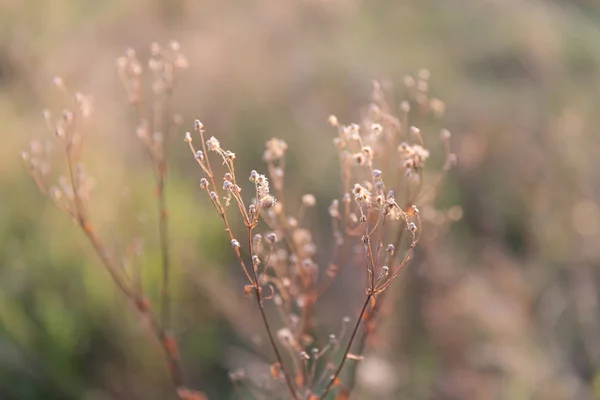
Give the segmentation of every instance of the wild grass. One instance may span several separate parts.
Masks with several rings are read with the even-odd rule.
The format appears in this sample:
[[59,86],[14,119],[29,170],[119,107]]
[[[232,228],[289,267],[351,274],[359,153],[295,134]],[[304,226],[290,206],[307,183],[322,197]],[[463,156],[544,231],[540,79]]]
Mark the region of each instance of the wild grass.
[[[407,98],[397,105],[391,101],[391,89],[374,80],[370,103],[358,123],[343,124],[333,114],[327,119],[332,129],[331,139],[338,153],[342,193],[327,206],[331,229],[331,240],[324,243],[315,240],[320,236],[308,223],[310,209],[319,205],[309,189],[301,196],[299,209],[293,209],[286,185],[286,154],[290,150],[284,139],[272,138],[266,143],[263,156],[264,166],[247,172],[236,169],[235,142],[231,148],[209,134],[200,120],[195,120],[192,131],[182,136],[198,166],[199,188],[221,220],[245,283],[244,294],[253,298],[272,354],[268,361],[271,378],[267,383],[252,379],[243,370],[232,372],[230,377],[241,398],[287,398],[297,400],[322,400],[331,395],[338,399],[349,398],[356,384],[356,367],[373,342],[379,321],[385,319],[389,288],[409,264],[425,231],[420,209],[422,201],[431,212],[435,188],[457,160],[450,146],[451,133],[446,129],[427,134],[411,124],[412,119],[442,118],[446,105],[429,94],[429,71],[423,70],[404,79]],[[93,180],[86,174],[81,157],[85,126],[82,121],[92,115],[92,103],[89,97],[79,93],[71,93],[61,78],[55,78],[55,86],[74,101],[56,118],[47,110],[44,116],[65,161],[65,174],[55,177],[55,158],[40,141],[34,141],[22,156],[41,192],[50,196],[58,208],[70,217],[86,237],[119,291],[128,300],[144,328],[161,349],[173,384],[173,393],[183,400],[205,399],[202,388],[192,389],[186,380],[172,324],[170,276],[175,255],[171,254],[167,192],[168,153],[174,138],[180,138],[184,118],[174,113],[172,101],[180,70],[189,66],[176,41],[165,47],[153,43],[148,63],[141,62],[133,49],[117,60],[117,69],[137,123],[136,134],[146,153],[155,184],[157,227],[161,257],[161,284],[159,305],[151,304],[142,284],[139,259],[135,253],[115,255],[96,232],[88,204],[92,196]],[[316,317],[324,295],[344,270],[362,282],[361,306],[355,316],[339,315],[339,333],[320,337]],[[457,218],[455,214],[438,216],[437,226],[444,225]],[[124,269],[125,260],[134,267]]]

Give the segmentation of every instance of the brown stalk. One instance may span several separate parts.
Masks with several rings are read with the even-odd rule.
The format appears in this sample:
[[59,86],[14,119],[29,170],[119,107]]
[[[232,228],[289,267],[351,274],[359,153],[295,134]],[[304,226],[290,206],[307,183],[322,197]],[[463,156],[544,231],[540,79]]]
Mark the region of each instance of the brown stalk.
[[[254,288],[255,297],[261,316],[264,325],[271,345],[275,353],[278,363],[281,368],[289,390],[294,400],[298,400],[298,398],[291,377],[286,371],[283,361],[283,359],[279,351],[273,336],[263,305],[261,291],[256,270],[256,268],[252,268],[254,283],[253,290]],[[248,243],[251,260],[253,255],[252,238],[252,233],[253,225],[248,225]]]
[[365,312],[370,302],[373,297],[373,293],[370,291],[366,298],[362,308],[359,316],[354,327],[350,338],[343,354],[343,356],[336,370],[332,376],[327,386],[322,394],[320,395],[319,400],[323,400],[329,392],[336,382],[341,371],[349,354],[350,350],[359,328]]
[[77,180],[74,175],[71,144],[67,144],[65,148],[69,173],[69,177],[73,189],[76,221],[81,228],[117,287],[138,312],[140,316],[149,321],[150,332],[159,343],[163,350],[173,384],[177,388],[185,386],[185,383],[175,342],[156,322],[152,317],[147,301],[135,294],[124,280],[117,267],[107,254],[104,247],[86,217],[83,205],[79,196]]

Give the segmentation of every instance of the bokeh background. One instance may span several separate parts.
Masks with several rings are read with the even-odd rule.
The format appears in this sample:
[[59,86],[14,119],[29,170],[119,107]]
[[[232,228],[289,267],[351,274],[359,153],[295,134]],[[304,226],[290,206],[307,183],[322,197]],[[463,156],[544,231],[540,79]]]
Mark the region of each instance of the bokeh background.
[[[424,242],[408,272],[396,283],[398,296],[382,345],[369,350],[355,399],[600,399],[600,168],[600,3],[592,0],[445,0],[302,0],[206,1],[176,0],[128,1],[0,0],[0,399],[166,399],[169,382],[160,354],[144,334],[80,232],[38,191],[18,154],[32,140],[49,138],[40,110],[60,111],[65,103],[50,81],[59,74],[71,88],[94,96],[95,115],[87,138],[86,166],[96,181],[93,199],[94,219],[109,245],[122,252],[131,238],[139,235],[145,244],[144,275],[149,294],[159,292],[159,269],[151,175],[134,132],[134,121],[115,69],[115,60],[130,46],[146,57],[151,43],[178,40],[190,63],[175,94],[175,109],[185,118],[181,136],[200,117],[208,131],[237,154],[240,170],[260,169],[264,141],[276,135],[289,143],[290,198],[309,191],[316,196],[321,210],[314,215],[313,227],[327,231],[326,207],[339,193],[337,161],[326,116],[334,112],[343,123],[357,122],[370,94],[372,78],[392,83],[401,97],[403,77],[425,66],[431,71],[431,91],[448,104],[445,119],[460,163],[443,182],[436,201],[441,207],[462,206],[463,218],[446,231]],[[189,382],[215,399],[234,399],[228,371],[257,362],[248,344],[263,335],[250,300],[245,300],[227,240],[197,185],[199,172],[180,137],[173,141],[169,182],[175,281],[175,325]],[[336,288],[323,307],[323,314],[339,321],[349,300]]]

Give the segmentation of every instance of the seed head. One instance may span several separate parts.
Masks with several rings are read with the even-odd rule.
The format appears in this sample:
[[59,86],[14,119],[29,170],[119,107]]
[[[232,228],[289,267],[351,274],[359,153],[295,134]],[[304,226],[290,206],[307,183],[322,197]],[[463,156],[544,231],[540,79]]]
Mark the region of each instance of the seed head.
[[259,175],[256,170],[252,170],[250,174],[249,180],[252,182],[255,182]]
[[264,195],[260,200],[261,207],[267,210],[271,208],[276,203],[276,199],[271,195]]
[[220,149],[220,143],[213,135],[206,143],[207,146],[209,151],[216,151]]
[[281,139],[273,138],[266,143],[266,147],[265,151],[263,155],[263,160],[266,162],[273,162],[279,160],[283,158],[287,149],[287,143]]

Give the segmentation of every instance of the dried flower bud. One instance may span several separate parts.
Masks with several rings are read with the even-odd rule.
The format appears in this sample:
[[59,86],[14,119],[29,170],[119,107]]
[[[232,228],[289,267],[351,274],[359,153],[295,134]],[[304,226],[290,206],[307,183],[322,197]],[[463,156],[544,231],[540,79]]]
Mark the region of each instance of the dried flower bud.
[[197,119],[194,122],[194,129],[197,131],[201,131],[203,129],[203,125],[201,121]]
[[190,132],[186,132],[185,135],[185,142],[190,143],[192,142],[192,138]]
[[411,112],[410,111],[410,103],[407,101],[402,101],[400,105],[400,109],[405,113]]
[[216,151],[220,149],[220,142],[213,136],[205,142],[207,146],[209,151]]
[[334,199],[331,204],[328,211],[329,211],[330,216],[333,218],[338,218],[340,217],[339,208],[339,201],[336,199]]
[[281,343],[285,345],[285,346],[289,346],[295,341],[291,332],[288,328],[282,328],[278,330],[277,335],[277,336]]
[[273,232],[272,232],[268,234],[267,237],[268,242],[272,245],[273,244],[277,241],[277,237],[275,233]]
[[63,120],[68,123],[72,122],[73,118],[73,114],[70,110],[66,109],[64,111],[63,109],[62,116]]
[[272,195],[266,195],[260,199],[260,201],[261,207],[267,210],[269,209],[275,204],[276,200]]
[[288,147],[286,142],[282,139],[272,138],[266,143],[265,147],[266,147],[265,151],[263,155],[263,160],[266,162],[273,162],[279,160],[283,158]]
[[408,227],[409,231],[413,233],[417,231],[417,225],[412,222],[408,224]]
[[302,196],[302,203],[306,206],[311,207],[309,206],[313,206],[316,204],[316,200],[313,194],[306,194]]
[[447,169],[456,165],[458,161],[457,155],[454,153],[450,153],[447,157]]
[[418,215],[419,214],[419,210],[417,206],[416,205],[412,205],[412,209],[414,213],[414,214]]
[[367,158],[361,153],[357,153],[353,155],[353,157],[357,165],[362,166],[366,163]]
[[383,129],[381,125],[377,123],[373,123],[371,127],[372,132],[374,135],[378,135],[381,134],[382,130]]
[[393,255],[395,250],[395,248],[393,244],[388,244],[386,251],[391,255]]
[[200,186],[202,189],[206,189],[208,186],[208,180],[205,178],[201,178],[200,181]]
[[333,139],[333,143],[335,147],[339,150],[340,150],[344,149],[346,144],[345,140],[339,137],[337,137]]
[[415,135],[419,135],[420,133],[420,129],[414,126],[411,126],[410,129],[411,134]]
[[232,247],[235,249],[235,248],[239,248],[240,246],[240,244],[236,239],[232,239],[231,242]]
[[195,154],[195,158],[201,161],[205,160],[204,159],[204,156],[202,151],[201,150],[197,150]]
[[358,137],[360,130],[360,126],[357,124],[355,123],[351,123],[348,128],[351,135],[355,136],[355,139],[358,139],[357,135]]
[[333,127],[337,127],[338,125],[338,120],[336,116],[335,115],[331,115],[328,117],[328,121]]
[[256,170],[252,170],[250,174],[249,180],[252,182],[255,182],[259,175]]
[[337,341],[336,335],[334,334],[330,334],[329,337],[329,341],[330,345],[335,345]]
[[176,52],[180,51],[180,43],[175,40],[171,40],[169,43],[169,45],[170,49],[174,52]]
[[374,169],[372,173],[373,177],[376,179],[380,178],[382,175],[382,171],[377,169]]
[[58,76],[57,76],[53,78],[53,84],[60,88],[64,87],[64,82],[62,78]]

